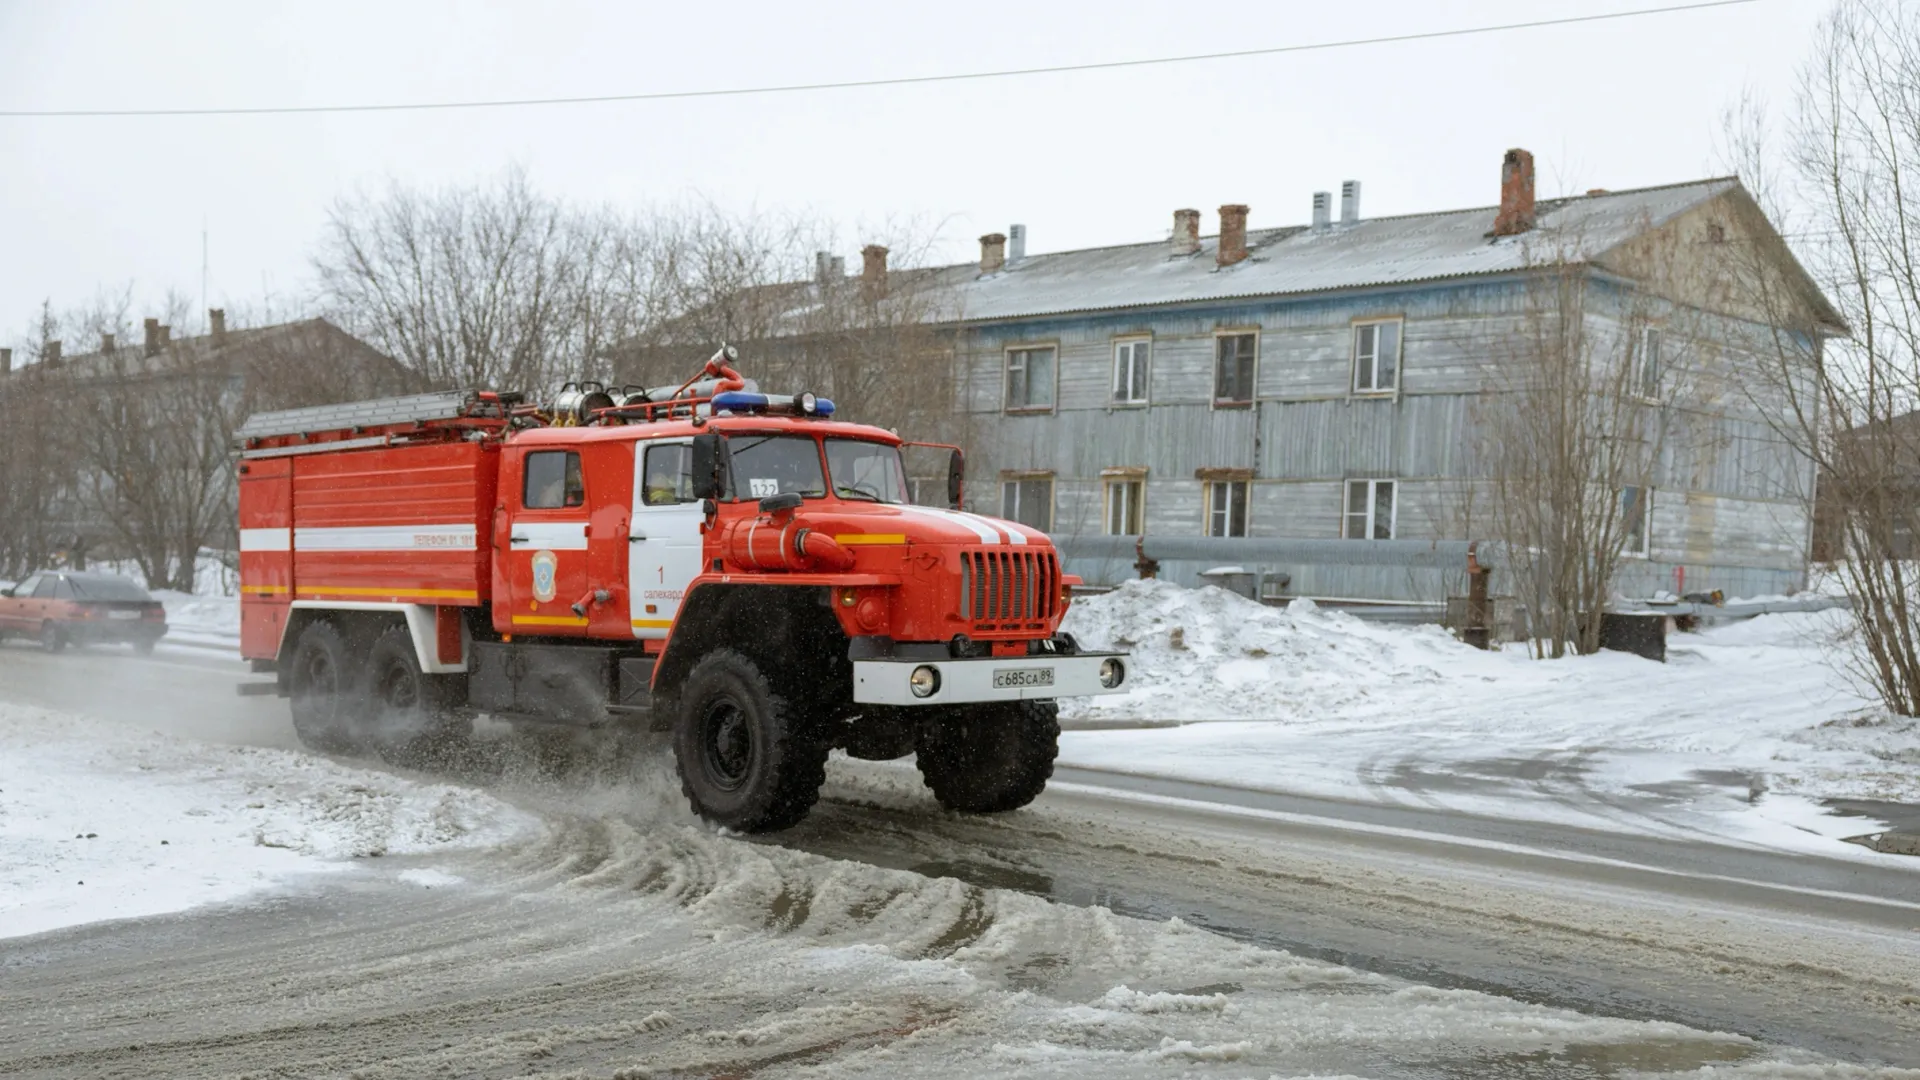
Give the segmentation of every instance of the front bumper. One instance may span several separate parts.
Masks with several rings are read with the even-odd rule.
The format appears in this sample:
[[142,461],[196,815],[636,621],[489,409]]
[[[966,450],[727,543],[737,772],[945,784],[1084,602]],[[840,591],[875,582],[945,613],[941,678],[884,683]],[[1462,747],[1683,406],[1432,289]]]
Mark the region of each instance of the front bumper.
[[[1031,699],[1048,699],[1118,693],[1131,689],[1131,659],[1128,654],[1107,652],[954,659],[885,658],[854,660],[854,702],[862,704],[922,706]],[[920,667],[932,668],[938,675],[937,690],[924,697],[914,696],[910,681],[913,672]],[[1108,658],[1120,662],[1124,677],[1112,688],[1101,685],[1100,667]]]

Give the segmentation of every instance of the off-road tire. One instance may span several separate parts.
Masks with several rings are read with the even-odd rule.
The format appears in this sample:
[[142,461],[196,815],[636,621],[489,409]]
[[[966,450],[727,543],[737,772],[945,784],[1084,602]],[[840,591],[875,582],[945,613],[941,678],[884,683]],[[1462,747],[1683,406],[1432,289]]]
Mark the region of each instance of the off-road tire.
[[365,710],[361,679],[356,677],[356,659],[342,635],[330,622],[319,620],[307,624],[295,643],[289,671],[289,702],[294,730],[301,743],[312,750],[327,753],[352,753],[360,750],[359,725]]
[[403,625],[392,627],[376,639],[367,656],[361,693],[367,710],[361,738],[384,760],[403,767],[423,768],[447,764],[471,741],[472,720],[458,711],[459,699],[457,677],[432,675],[422,672],[409,629]]
[[1024,807],[1042,792],[1053,771],[1060,730],[1055,700],[1024,700],[957,706],[931,716],[922,724],[916,745],[917,765],[924,781],[944,808],[967,813],[998,813]]
[[803,819],[816,801],[829,748],[828,734],[803,705],[775,693],[771,682],[759,666],[737,651],[719,648],[702,657],[691,669],[678,695],[679,713],[674,732],[674,751],[683,789],[694,811],[708,821],[741,832],[765,832],[788,828]]
[[68,645],[68,639],[54,622],[43,622],[39,636],[40,647],[43,651],[50,654],[57,654],[63,651]]

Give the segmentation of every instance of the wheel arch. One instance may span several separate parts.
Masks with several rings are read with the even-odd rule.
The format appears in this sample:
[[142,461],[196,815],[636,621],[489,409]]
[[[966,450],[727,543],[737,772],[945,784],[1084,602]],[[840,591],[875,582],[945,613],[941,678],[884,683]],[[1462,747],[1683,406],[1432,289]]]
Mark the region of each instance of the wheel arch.
[[367,647],[384,632],[395,625],[405,625],[423,674],[457,674],[466,672],[470,638],[462,620],[462,656],[458,664],[440,662],[437,642],[438,608],[433,605],[379,602],[294,601],[282,630],[275,663],[284,676],[300,634],[313,622],[323,620],[333,623],[346,639]]
[[[813,690],[825,684],[851,701],[852,677],[845,632],[832,610],[830,590],[824,586],[757,582],[749,584],[716,582],[696,586],[687,597],[653,675],[652,688],[658,700],[673,701],[698,660],[719,646],[737,650],[768,672],[782,693],[792,694],[797,686]],[[794,648],[809,648],[823,655],[795,657]]]

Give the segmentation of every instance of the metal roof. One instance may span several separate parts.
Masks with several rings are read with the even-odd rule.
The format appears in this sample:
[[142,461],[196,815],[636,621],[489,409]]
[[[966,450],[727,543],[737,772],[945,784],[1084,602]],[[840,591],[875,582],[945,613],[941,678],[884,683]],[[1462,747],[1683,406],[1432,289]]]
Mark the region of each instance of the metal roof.
[[1301,226],[1249,231],[1249,258],[1227,268],[1216,267],[1217,237],[1202,237],[1200,250],[1191,256],[1172,256],[1168,241],[1032,255],[984,277],[972,263],[933,271],[952,294],[950,313],[957,321],[980,322],[1068,313],[1331,291],[1352,288],[1406,284],[1520,270],[1550,255],[1571,262],[1587,261],[1631,238],[1738,186],[1733,178],[1716,178],[1673,185],[1541,201],[1535,231],[1507,237],[1490,237],[1497,207],[1368,219],[1318,230]]

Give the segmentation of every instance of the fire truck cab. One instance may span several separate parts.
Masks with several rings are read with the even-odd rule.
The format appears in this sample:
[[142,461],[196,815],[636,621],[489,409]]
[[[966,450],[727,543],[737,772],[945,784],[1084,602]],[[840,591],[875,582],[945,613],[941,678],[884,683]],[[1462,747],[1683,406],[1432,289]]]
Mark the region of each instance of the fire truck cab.
[[834,404],[811,394],[769,395],[750,389],[725,349],[682,386],[611,392],[596,384],[571,384],[540,407],[510,393],[459,391],[255,415],[239,430],[242,651],[289,701],[296,732],[306,745],[329,752],[374,751],[396,762],[419,763],[460,745],[480,712],[516,723],[669,730],[685,794],[702,817],[745,832],[785,828],[803,818],[815,800],[830,749],[876,760],[915,754],[925,782],[948,809],[992,813],[1028,804],[1045,786],[1057,751],[1057,697],[1120,692],[1130,676],[1125,654],[1087,652],[1059,628],[1074,586],[1047,537],[1030,527],[960,511],[962,458],[952,449],[946,508],[912,505],[896,434],[834,419]]

